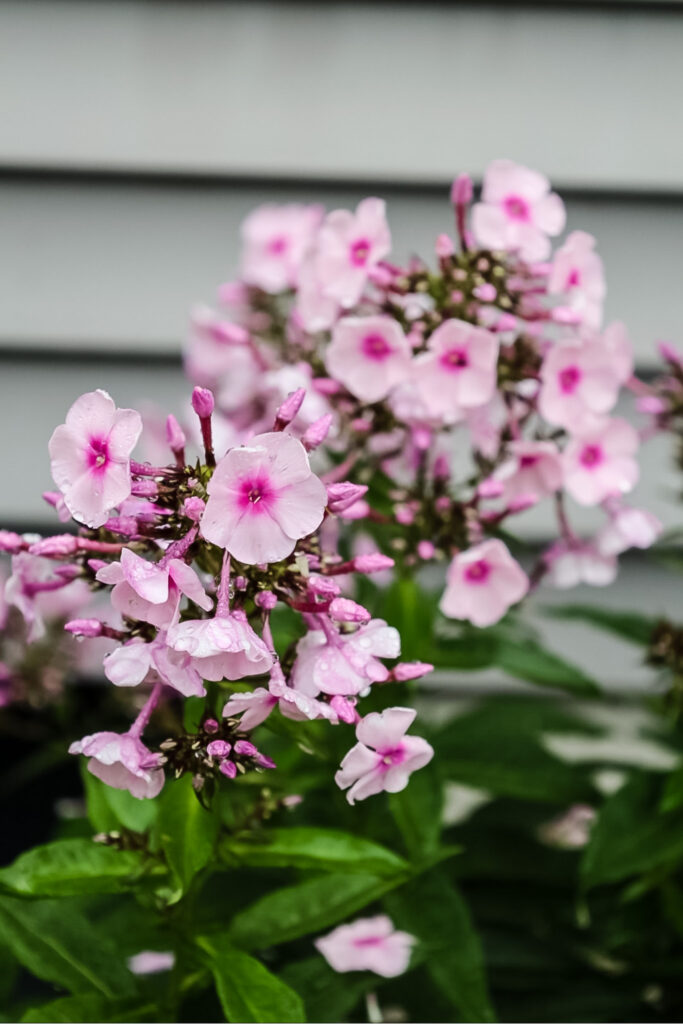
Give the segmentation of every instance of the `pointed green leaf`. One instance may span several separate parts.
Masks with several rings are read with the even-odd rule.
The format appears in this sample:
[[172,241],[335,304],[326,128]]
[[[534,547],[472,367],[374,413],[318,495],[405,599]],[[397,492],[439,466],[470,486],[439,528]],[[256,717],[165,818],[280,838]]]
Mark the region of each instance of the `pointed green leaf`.
[[632,643],[644,646],[649,644],[653,630],[657,624],[658,618],[627,611],[617,611],[598,606],[571,603],[560,605],[553,605],[544,607],[544,613],[552,617],[573,621],[579,621],[614,634]]
[[388,877],[409,870],[405,860],[379,844],[351,834],[335,830],[303,827],[267,829],[241,837],[228,837],[220,843],[220,853],[230,861],[254,866],[287,867],[371,874]]
[[84,994],[56,999],[26,1011],[21,1019],[21,1024],[83,1024],[91,1024],[94,1020],[101,1024],[124,1024],[157,1020],[157,1008],[151,1003],[144,1004],[140,999],[109,999],[96,994]]
[[298,994],[283,981],[272,973],[257,959],[236,949],[222,935],[199,939],[199,944],[207,954],[220,1002],[228,1022],[246,1022],[294,1024],[306,1021],[303,1003]]
[[499,642],[495,663],[507,673],[515,678],[533,683],[545,687],[562,689],[583,696],[594,696],[600,692],[598,684],[586,674],[583,670],[546,649],[540,644],[527,637],[519,643],[507,638]]
[[22,854],[9,866],[0,870],[0,889],[27,896],[64,896],[91,893],[121,892],[132,887],[145,869],[142,853],[131,851],[123,851],[82,838],[62,840],[34,848]]
[[218,816],[205,809],[200,802],[192,786],[192,777],[188,774],[166,785],[162,794],[157,826],[162,848],[172,871],[181,889],[186,890],[193,878],[209,861],[212,857],[219,826]]

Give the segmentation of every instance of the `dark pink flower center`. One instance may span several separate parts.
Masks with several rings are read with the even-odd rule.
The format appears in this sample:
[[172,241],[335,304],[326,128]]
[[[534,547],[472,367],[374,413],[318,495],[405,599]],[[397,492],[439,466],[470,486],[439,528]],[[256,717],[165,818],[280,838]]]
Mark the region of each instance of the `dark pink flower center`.
[[369,936],[367,937],[354,939],[351,944],[357,948],[372,947],[380,945],[384,942],[384,938],[380,936]]
[[508,217],[513,220],[521,222],[527,222],[530,218],[530,206],[523,197],[516,195],[508,195],[503,202],[503,207]]
[[405,759],[405,750],[402,744],[393,748],[386,748],[378,751],[381,760],[378,766],[381,772],[385,772],[394,767],[402,763]]
[[560,388],[565,394],[570,394],[575,391],[581,379],[582,375],[581,370],[576,366],[568,366],[559,372],[558,377]]
[[580,461],[585,468],[593,469],[603,461],[603,452],[600,445],[592,444],[586,444],[583,448],[580,454]]
[[491,570],[490,564],[483,558],[466,567],[464,574],[465,578],[468,582],[476,584],[484,583],[490,574]]
[[456,372],[467,367],[469,364],[468,354],[465,348],[451,348],[442,354],[440,360],[442,366],[449,372]]
[[535,466],[539,459],[537,455],[526,454],[521,456],[519,462],[520,468],[525,469]]
[[352,264],[357,267],[364,267],[369,257],[371,247],[369,240],[365,238],[355,240],[351,245],[349,252],[350,259]]
[[268,241],[267,249],[269,254],[273,256],[279,256],[284,254],[289,245],[289,241],[287,237],[283,235],[275,236]]
[[251,476],[245,477],[240,480],[238,504],[245,511],[258,514],[267,512],[272,506],[276,497],[276,493],[267,474],[262,471]]
[[365,356],[371,360],[380,362],[385,360],[392,352],[392,348],[385,338],[379,334],[369,334],[362,339],[362,351]]
[[567,289],[570,288],[579,286],[581,282],[581,274],[579,269],[575,267],[570,272],[567,277],[565,286]]
[[87,461],[90,469],[97,472],[103,472],[106,468],[110,460],[108,448],[108,439],[105,437],[93,437],[89,438],[89,443],[87,451]]

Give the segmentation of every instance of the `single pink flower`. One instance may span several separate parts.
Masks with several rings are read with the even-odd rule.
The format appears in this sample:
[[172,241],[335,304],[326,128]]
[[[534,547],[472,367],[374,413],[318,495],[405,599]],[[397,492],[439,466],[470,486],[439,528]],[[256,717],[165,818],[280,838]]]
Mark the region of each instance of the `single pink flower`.
[[114,788],[127,790],[137,798],[154,798],[162,789],[164,782],[164,773],[160,766],[160,755],[152,752],[135,736],[128,733],[100,732],[86,737],[71,744],[68,753],[82,754],[90,759],[87,766],[90,772],[106,784]]
[[647,510],[621,506],[611,514],[610,521],[599,531],[596,537],[597,550],[604,556],[614,556],[632,548],[646,549],[652,546],[663,531],[663,525],[659,519]]
[[457,422],[465,416],[466,410],[485,405],[492,399],[496,386],[499,343],[497,337],[489,331],[457,319],[449,319],[437,328],[429,339],[427,350],[414,359],[413,370],[418,393],[431,416],[441,417],[446,422]]
[[493,473],[493,479],[501,482],[503,486],[502,499],[508,503],[524,495],[533,495],[540,499],[553,493],[561,488],[563,479],[562,463],[559,451],[553,442],[527,441],[519,440],[510,442],[506,449],[508,457]]
[[423,738],[405,735],[417,715],[415,709],[396,707],[368,714],[356,727],[356,736],[359,742],[346,754],[334,779],[340,789],[348,789],[347,799],[350,804],[383,791],[394,793],[404,789],[412,772],[425,766],[433,758],[434,750]]
[[349,924],[341,925],[328,934],[315,940],[315,946],[324,957],[332,969],[340,973],[366,970],[387,978],[396,977],[405,972],[408,967],[415,938],[408,933],[395,930],[392,921],[384,914],[369,918],[363,918]]
[[601,259],[595,251],[595,238],[582,230],[570,233],[565,242],[556,252],[553,259],[547,286],[549,294],[562,294],[565,303],[580,315],[582,324],[591,329],[598,330],[602,322],[603,306],[606,290],[603,264]]
[[350,634],[340,634],[321,617],[326,629],[310,629],[297,643],[297,656],[292,669],[290,682],[294,689],[314,699],[321,692],[330,695],[350,696],[363,692],[374,682],[387,680],[389,671],[378,658],[397,658],[400,654],[400,635],[396,629],[387,625],[384,620],[374,619]]
[[360,202],[355,212],[337,210],[328,214],[319,232],[316,265],[318,279],[326,296],[335,300],[344,308],[350,308],[358,302],[367,283],[369,271],[382,259],[388,255],[391,247],[391,237],[385,214],[385,202],[377,198],[367,198]]
[[544,260],[550,253],[549,236],[556,236],[563,230],[565,222],[565,206],[558,195],[550,192],[550,182],[542,174],[508,160],[496,160],[489,165],[485,173],[481,201],[472,207],[472,228],[478,243],[486,249],[501,249],[517,253],[525,260]]
[[242,276],[247,283],[274,294],[296,287],[300,268],[315,239],[323,217],[323,208],[318,205],[289,204],[281,205],[266,204],[251,212],[242,224],[243,251],[242,256]]
[[617,577],[617,561],[615,556],[601,554],[594,544],[580,541],[559,541],[546,553],[545,558],[548,569],[543,579],[544,583],[559,589],[570,589],[582,583],[599,587],[610,585]]
[[55,574],[55,561],[25,552],[20,552],[12,557],[11,564],[12,571],[4,586],[4,599],[7,604],[16,607],[23,617],[26,624],[28,643],[35,642],[45,634],[45,619],[69,618],[86,604],[90,596],[90,590],[86,582]]
[[213,603],[206,593],[195,571],[180,559],[171,559],[167,562],[154,563],[139,556],[129,549],[123,548],[120,561],[111,563],[98,570],[96,577],[98,581],[114,585],[111,597],[112,605],[120,614],[135,620],[148,622],[160,629],[166,629],[172,622],[179,599],[183,594],[205,611],[211,610]]
[[[623,378],[623,351],[614,344],[602,344],[600,339],[592,340],[577,338],[560,342],[551,347],[544,359],[540,374],[542,383],[538,403],[541,414],[551,423],[564,427],[572,432],[590,427],[596,423],[596,418],[608,413],[616,403]],[[607,338],[616,344],[616,338],[610,333]]]
[[297,540],[312,533],[322,521],[327,500],[326,486],[311,472],[307,454],[301,442],[287,434],[273,432],[255,436],[247,446],[230,450],[219,463],[207,488],[209,496],[200,529],[205,539],[223,548],[238,560],[248,564],[275,562],[288,557],[295,548]]
[[147,950],[139,953],[129,958],[127,962],[129,969],[133,974],[140,975],[146,975],[169,971],[174,967],[175,961],[175,954],[172,952],[151,951]]
[[407,379],[410,372],[412,349],[399,323],[390,316],[370,316],[366,317],[344,317],[336,325],[333,331],[331,343],[325,352],[325,364],[330,375],[341,383],[357,398],[364,402],[373,403],[385,398],[392,389]]
[[235,680],[252,675],[259,675],[269,671],[273,663],[273,656],[264,642],[251,627],[244,612],[238,610],[207,619],[192,619],[181,622],[169,628],[167,640],[169,646],[177,652],[184,652],[193,658],[193,664],[204,680],[219,681],[223,679]]
[[52,475],[63,494],[65,502],[74,519],[92,528],[103,526],[112,510],[131,494],[130,456],[143,429],[140,414],[130,409],[117,409],[112,399],[105,391],[99,390],[83,395],[74,402],[67,414],[65,423],[54,430],[49,443]]
[[146,643],[138,638],[132,639],[105,656],[104,663],[104,671],[107,678],[116,686],[131,687],[136,686],[145,681],[150,682],[161,681],[186,697],[193,696],[205,696],[206,692],[202,678],[198,671],[193,658],[185,652],[175,651],[167,645],[164,634],[160,633],[151,643]]
[[497,539],[489,539],[456,555],[453,559],[447,573],[447,586],[440,602],[440,609],[447,617],[467,620],[479,627],[489,626],[499,621],[511,606],[523,598],[528,591],[529,581],[519,564],[513,559],[504,543]]
[[[187,374],[194,383],[215,389],[220,407],[225,410],[231,410],[245,403],[257,393],[261,369],[251,344],[249,332],[242,326],[222,319],[211,309],[202,306],[194,309],[191,316],[189,337],[184,350],[184,360]],[[239,385],[235,385],[235,378],[239,379]]]
[[264,721],[269,715],[278,702],[278,697],[262,686],[255,689],[256,690],[232,694],[224,706],[223,711],[223,717],[229,718],[242,714],[241,729],[245,732],[250,732]]
[[624,420],[616,418],[605,420],[594,429],[574,436],[567,445],[562,456],[566,490],[581,505],[595,505],[607,498],[630,492],[639,478],[639,468],[635,456],[638,450],[639,442],[637,431]]

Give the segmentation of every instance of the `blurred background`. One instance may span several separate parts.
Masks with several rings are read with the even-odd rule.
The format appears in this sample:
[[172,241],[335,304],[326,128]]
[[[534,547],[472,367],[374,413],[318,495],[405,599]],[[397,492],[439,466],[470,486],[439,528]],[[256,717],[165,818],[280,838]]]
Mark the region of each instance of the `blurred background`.
[[[436,235],[453,227],[447,192],[453,175],[465,169],[479,179],[488,161],[504,156],[546,172],[568,205],[568,229],[585,228],[597,237],[608,279],[607,319],[623,319],[631,331],[640,372],[648,376],[656,366],[655,340],[683,341],[681,318],[683,211],[683,7],[679,2],[449,3],[326,3],[260,2],[4,0],[0,5],[0,423],[4,443],[0,527],[54,533],[58,523],[39,495],[50,486],[47,439],[77,394],[103,386],[119,404],[178,411],[187,400],[180,355],[190,307],[198,301],[213,301],[216,287],[236,270],[240,220],[259,202],[322,201],[328,208],[351,206],[368,193],[386,197],[397,258],[417,252],[430,259]],[[541,602],[585,600],[683,617],[679,576],[633,555],[623,559],[619,582],[607,591],[559,594],[544,589]],[[550,646],[579,662],[616,690],[640,689],[647,678],[635,650],[582,628],[542,620]],[[644,451],[642,479],[633,501],[655,511],[670,529],[682,524],[678,476],[668,441],[655,441]],[[519,531],[534,544],[552,536],[553,525],[545,506],[520,518]]]

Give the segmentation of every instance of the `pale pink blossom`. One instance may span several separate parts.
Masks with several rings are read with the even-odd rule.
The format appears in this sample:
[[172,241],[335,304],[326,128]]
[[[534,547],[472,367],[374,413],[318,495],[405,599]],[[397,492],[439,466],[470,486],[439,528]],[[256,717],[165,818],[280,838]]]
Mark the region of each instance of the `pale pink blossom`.
[[330,329],[336,321],[341,311],[340,303],[333,297],[326,294],[317,261],[312,257],[305,261],[301,268],[299,278],[299,286],[297,290],[293,315],[296,320],[305,331],[313,334]]
[[355,212],[337,210],[328,214],[319,232],[316,265],[318,279],[326,296],[336,300],[343,308],[350,308],[358,302],[365,287],[370,270],[390,252],[391,238],[386,218],[384,201],[377,198],[367,198],[360,202]]
[[571,589],[582,583],[599,587],[610,585],[617,578],[617,560],[615,556],[602,555],[593,543],[574,540],[563,540],[556,543],[545,555],[547,570],[543,582],[558,589]]
[[493,473],[493,478],[503,484],[502,498],[508,503],[524,495],[533,495],[540,499],[553,493],[562,487],[563,474],[560,454],[555,444],[551,442],[518,440],[509,442],[506,449],[508,457]]
[[370,918],[363,918],[338,927],[328,934],[315,940],[315,946],[324,957],[332,969],[340,973],[366,970],[387,978],[400,976],[408,967],[415,938],[408,933],[396,930],[390,918],[385,915],[380,915]]
[[574,432],[594,425],[597,419],[610,411],[616,403],[620,387],[623,382],[624,354],[615,334],[605,332],[610,344],[602,344],[600,339],[591,340],[580,338],[563,341],[554,345],[545,356],[540,373],[542,384],[539,396],[539,410],[546,420]]
[[499,391],[495,391],[490,401],[484,405],[466,410],[465,421],[473,448],[488,459],[495,459],[500,446],[501,433],[508,422],[509,412]]
[[492,250],[500,249],[514,252],[527,260],[544,260],[550,253],[549,236],[556,236],[563,230],[565,222],[564,204],[556,193],[551,193],[549,180],[540,173],[508,160],[495,160],[487,168],[484,179],[481,202],[474,205],[472,211],[472,224],[474,235],[481,246]]
[[127,962],[129,969],[133,974],[140,975],[145,975],[154,974],[171,970],[175,963],[175,954],[172,952],[151,951],[147,950],[139,953],[129,958]]
[[169,629],[167,639],[168,645],[177,652],[184,652],[192,658],[193,664],[204,680],[219,681],[223,679],[235,680],[268,672],[273,663],[273,656],[262,639],[254,631],[242,610],[237,610],[206,619],[190,619],[174,625]]
[[456,422],[464,418],[467,410],[487,404],[493,397],[496,386],[499,343],[497,337],[488,331],[461,320],[449,319],[437,328],[429,339],[426,351],[415,358],[413,365],[414,377],[418,392],[430,415],[440,417],[446,422]]
[[336,325],[332,334],[332,340],[325,353],[325,364],[330,375],[340,382],[357,398],[366,403],[376,402],[384,398],[397,386],[409,377],[412,349],[399,323],[393,318],[386,316],[370,316],[366,317],[344,317]]
[[639,467],[635,457],[639,447],[639,438],[636,430],[623,419],[614,418],[605,420],[594,429],[577,434],[569,441],[562,455],[565,489],[581,505],[594,505],[608,498],[627,493],[635,486],[639,476]]
[[143,682],[161,682],[171,687],[184,696],[205,696],[206,692],[202,678],[197,669],[193,658],[185,652],[178,652],[168,646],[164,634],[160,633],[152,642],[146,643],[139,638],[132,639],[105,656],[104,663],[104,671],[107,678],[116,686],[133,687]]
[[605,556],[617,555],[631,548],[647,549],[652,546],[663,531],[663,525],[659,519],[647,510],[620,505],[610,516],[610,520],[599,532],[596,537],[596,544],[600,553]]
[[425,766],[433,758],[434,750],[423,738],[405,735],[417,715],[415,709],[396,707],[368,714],[356,727],[357,744],[346,754],[334,779],[340,789],[348,789],[347,799],[350,804],[383,791],[394,793],[404,789],[412,772]]
[[580,315],[582,324],[589,328],[598,330],[602,322],[603,306],[606,290],[602,259],[595,251],[595,238],[583,230],[570,233],[563,245],[557,250],[554,256],[548,280],[548,291],[552,294],[561,294],[566,304]]
[[97,571],[96,576],[98,581],[114,585],[111,597],[112,605],[120,614],[132,619],[148,622],[160,629],[166,629],[171,624],[181,595],[186,596],[205,611],[211,610],[213,603],[206,593],[195,571],[181,559],[172,559],[156,563],[146,560],[125,547],[118,562],[110,563]]
[[227,411],[235,409],[244,404],[257,394],[260,376],[262,369],[250,342],[250,335],[244,327],[222,319],[210,309],[202,306],[192,311],[190,335],[184,353],[185,367],[188,375],[193,382],[216,390],[219,407]]
[[23,617],[26,624],[28,643],[35,642],[45,634],[45,619],[69,618],[76,611],[82,608],[90,596],[89,588],[84,581],[56,575],[54,561],[26,552],[20,552],[12,557],[11,564],[12,571],[4,586],[4,600],[6,604],[16,607]]
[[267,204],[259,207],[249,214],[242,225],[243,250],[242,255],[242,276],[247,283],[274,294],[296,287],[300,268],[315,239],[323,217],[323,208],[318,205],[288,204],[281,205]]
[[98,390],[80,396],[69,409],[65,423],[54,430],[49,443],[52,475],[63,494],[66,505],[74,518],[88,527],[99,527],[105,523],[111,511],[131,494],[130,455],[142,431],[142,421],[138,412],[130,409],[117,409],[112,398],[104,391]]
[[223,548],[238,560],[248,564],[277,562],[291,554],[298,539],[310,535],[322,522],[327,499],[325,486],[311,471],[307,454],[301,442],[287,434],[272,432],[255,436],[247,446],[230,450],[218,464],[207,489],[209,497],[200,528],[205,539]]
[[128,733],[100,732],[86,737],[71,744],[68,753],[81,754],[89,758],[87,767],[90,772],[106,784],[114,788],[127,790],[136,798],[154,798],[162,789],[164,782],[164,773],[160,766],[160,755],[150,751],[137,736]]
[[504,543],[497,539],[489,539],[458,554],[453,559],[447,573],[447,586],[440,602],[440,609],[447,617],[467,620],[479,627],[489,626],[499,621],[511,606],[523,598],[528,591],[529,581],[519,564],[513,559]]
[[387,625],[384,620],[374,619],[350,634],[339,634],[321,617],[324,629],[311,628],[297,643],[297,656],[292,669],[290,682],[294,689],[314,699],[320,693],[346,696],[358,694],[367,689],[373,682],[384,681],[389,677],[389,671],[378,658],[397,658],[400,654],[400,636],[396,629]]

